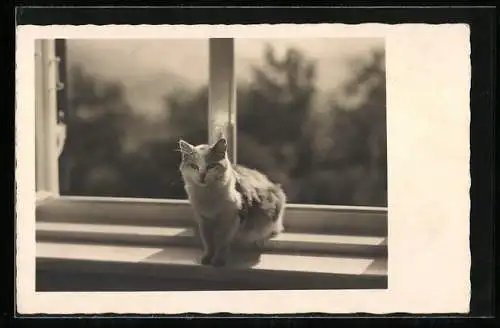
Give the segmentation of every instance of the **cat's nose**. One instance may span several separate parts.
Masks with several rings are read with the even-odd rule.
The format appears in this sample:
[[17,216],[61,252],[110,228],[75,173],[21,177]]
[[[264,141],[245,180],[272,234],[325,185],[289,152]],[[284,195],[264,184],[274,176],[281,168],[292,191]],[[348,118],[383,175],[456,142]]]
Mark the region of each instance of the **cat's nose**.
[[206,176],[206,172],[200,172],[200,181],[203,182],[205,181]]

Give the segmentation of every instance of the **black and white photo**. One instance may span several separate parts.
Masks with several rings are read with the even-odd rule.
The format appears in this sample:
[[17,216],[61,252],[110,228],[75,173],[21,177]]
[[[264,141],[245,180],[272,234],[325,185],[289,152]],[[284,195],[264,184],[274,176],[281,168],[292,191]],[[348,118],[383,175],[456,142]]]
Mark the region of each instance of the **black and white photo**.
[[[234,38],[208,38],[204,39],[44,39],[36,41],[37,96],[52,107],[39,106],[36,111],[43,121],[37,122],[37,141],[41,145],[36,152],[43,158],[51,154],[43,148],[52,124],[60,133],[53,160],[58,168],[50,182],[61,197],[45,199],[37,208],[37,291],[130,291],[284,289],[383,289],[387,287],[387,186],[385,52],[383,38],[242,39]],[[39,162],[38,179],[48,178]],[[45,88],[54,88],[58,91],[49,95]]]
[[285,313],[440,313],[467,310],[469,295],[469,103],[470,75],[468,29],[465,25],[373,24],[276,25],[220,26],[204,25],[182,26],[25,26],[18,29],[16,60],[16,297],[20,313],[74,314]]

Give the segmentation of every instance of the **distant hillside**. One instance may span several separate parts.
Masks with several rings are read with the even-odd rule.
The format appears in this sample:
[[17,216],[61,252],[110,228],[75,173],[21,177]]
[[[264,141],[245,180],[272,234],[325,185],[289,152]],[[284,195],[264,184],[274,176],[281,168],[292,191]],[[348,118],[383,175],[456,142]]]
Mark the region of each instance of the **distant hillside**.
[[[121,50],[121,44],[116,42],[112,48],[108,43],[94,42],[73,42],[68,49],[69,67],[78,65],[82,66],[88,74],[107,81],[120,83],[125,89],[127,101],[138,116],[127,124],[131,150],[143,140],[162,139],[170,137],[169,131],[165,131],[164,120],[168,115],[168,110],[164,101],[164,96],[177,90],[193,90],[208,83],[208,77],[205,62],[197,60],[190,65],[185,64],[193,62],[190,58],[195,56],[194,51],[183,56],[179,51],[168,52],[169,48],[158,49],[148,44],[147,49],[128,46],[127,51]],[[340,56],[334,51],[318,52],[312,58],[316,60],[316,92],[313,106],[314,110],[324,113],[331,109],[331,99],[341,102],[346,102],[338,96],[339,87],[352,73],[352,62],[353,56]],[[236,58],[236,77],[240,84],[249,82],[252,78],[253,67],[261,67],[263,59],[263,54],[258,53],[238,52]]]
[[169,72],[159,72],[159,73],[144,76],[128,80],[123,82],[126,89],[127,100],[134,109],[136,113],[146,116],[148,118],[155,119],[158,115],[162,116],[167,115],[164,100],[165,95],[175,91],[177,89],[190,89],[198,86],[199,83],[196,83],[176,74]]

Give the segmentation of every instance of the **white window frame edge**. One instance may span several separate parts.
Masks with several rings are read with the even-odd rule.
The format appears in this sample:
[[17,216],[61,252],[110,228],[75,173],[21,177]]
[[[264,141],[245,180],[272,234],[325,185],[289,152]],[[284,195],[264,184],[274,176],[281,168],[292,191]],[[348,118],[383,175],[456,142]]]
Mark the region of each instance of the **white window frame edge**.
[[[58,62],[55,51],[55,40],[36,40],[35,53],[38,62],[35,66],[36,74],[36,145],[37,153],[36,166],[37,204],[43,205],[44,200],[55,199],[59,202],[86,204],[88,209],[89,203],[100,204],[101,211],[105,203],[110,207],[100,215],[120,216],[124,211],[115,211],[116,205],[125,206],[161,206],[165,208],[165,214],[169,213],[168,207],[183,208],[183,211],[189,211],[189,204],[187,200],[98,197],[74,196],[59,196],[58,159],[64,145],[65,125],[57,125]],[[209,39],[209,142],[216,141],[222,131],[228,139],[229,151],[232,161],[236,163],[236,95],[234,38]],[[305,227],[304,222],[309,218],[320,217],[317,224],[324,224],[325,216],[331,216],[332,223],[337,219],[340,226],[344,220],[340,220],[339,215],[355,217],[367,217],[366,214],[382,216],[385,220],[377,220],[368,225],[379,227],[379,231],[387,231],[387,207],[381,207],[294,204],[293,204],[287,204],[287,216],[300,227]],[[363,219],[358,224],[367,224],[369,220]],[[75,209],[82,208],[76,205]],[[85,215],[85,210],[80,214]],[[308,224],[315,222],[310,220]]]
[[61,86],[58,75],[59,65],[59,59],[56,55],[55,48],[55,40],[51,39],[36,39],[35,44],[35,127],[36,179],[37,202],[49,197],[55,197],[59,196],[59,170],[58,159],[64,146],[66,131],[66,127],[62,124],[58,124],[57,119],[58,112],[57,103],[57,92]]
[[235,47],[233,38],[211,38],[209,41],[209,111],[208,115],[209,119],[209,144],[217,141],[222,131],[228,142],[228,152],[230,160],[236,164],[236,94],[235,61]]

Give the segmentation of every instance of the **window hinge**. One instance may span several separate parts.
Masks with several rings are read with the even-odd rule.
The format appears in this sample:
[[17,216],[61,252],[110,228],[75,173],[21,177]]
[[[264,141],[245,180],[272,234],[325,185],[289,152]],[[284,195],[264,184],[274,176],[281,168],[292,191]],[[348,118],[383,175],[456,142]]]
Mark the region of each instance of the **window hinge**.
[[66,125],[64,122],[64,112],[60,110],[58,112],[58,120],[56,128],[56,138],[57,156],[59,157],[64,149],[64,147],[66,139],[67,130]]
[[[64,110],[58,110],[57,113],[56,138],[56,142],[57,156],[59,157],[64,149],[66,138],[66,125],[64,121]],[[55,65],[55,75],[56,79],[55,86],[56,92],[60,91],[64,89],[64,83],[61,82],[60,77],[60,67],[61,59],[58,55],[49,59],[49,65]]]
[[60,80],[60,69],[59,64],[60,66],[61,58],[57,56],[50,59],[49,62],[50,65],[56,65],[56,79],[57,77],[56,84],[56,91],[61,91],[63,88],[64,90],[64,82],[63,84]]

